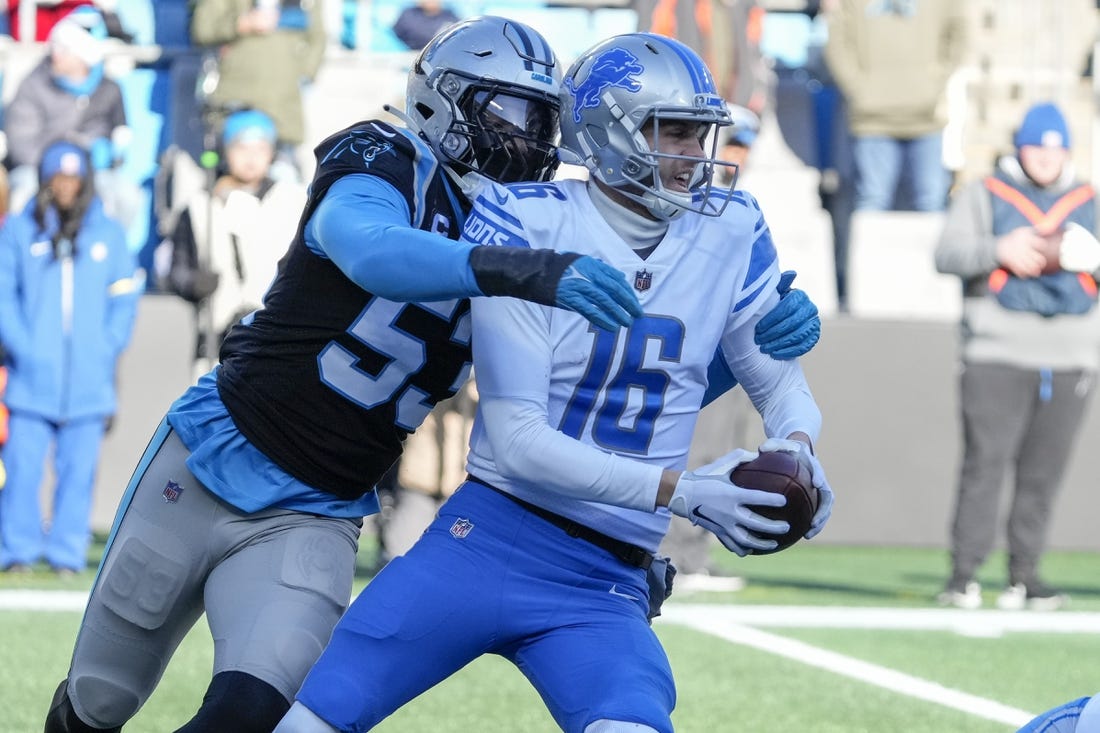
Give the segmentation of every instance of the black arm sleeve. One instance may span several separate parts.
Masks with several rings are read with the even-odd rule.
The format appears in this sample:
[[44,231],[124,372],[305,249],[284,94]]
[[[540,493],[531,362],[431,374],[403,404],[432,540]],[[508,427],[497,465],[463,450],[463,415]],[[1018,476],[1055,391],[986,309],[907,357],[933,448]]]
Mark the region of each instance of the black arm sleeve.
[[487,296],[510,296],[544,305],[555,306],[557,288],[563,274],[580,255],[575,253],[558,253],[550,250],[481,245],[471,249],[469,262],[479,288]]

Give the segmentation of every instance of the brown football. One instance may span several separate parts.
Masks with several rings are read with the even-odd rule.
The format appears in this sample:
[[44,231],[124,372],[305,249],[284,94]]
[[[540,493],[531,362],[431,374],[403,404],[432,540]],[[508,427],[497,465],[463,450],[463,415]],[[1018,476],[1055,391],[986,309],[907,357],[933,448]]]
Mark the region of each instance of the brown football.
[[765,517],[787,521],[790,525],[789,531],[782,535],[762,535],[777,539],[779,545],[771,551],[754,550],[753,554],[769,554],[786,549],[802,538],[809,529],[819,503],[818,491],[813,485],[809,468],[798,460],[796,456],[787,451],[762,452],[757,458],[736,467],[731,474],[731,481],[738,486],[783,494],[788,499],[784,507],[773,507],[752,505],[753,511]]

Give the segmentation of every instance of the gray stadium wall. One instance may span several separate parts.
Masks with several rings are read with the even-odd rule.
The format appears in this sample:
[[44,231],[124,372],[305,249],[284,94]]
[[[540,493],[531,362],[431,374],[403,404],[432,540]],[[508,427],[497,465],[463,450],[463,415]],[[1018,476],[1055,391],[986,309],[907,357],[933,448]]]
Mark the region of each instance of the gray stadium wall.
[[[945,546],[959,454],[957,399],[956,326],[947,323],[891,322],[843,317],[825,320],[821,343],[802,361],[824,414],[824,429],[818,448],[837,498],[835,516],[816,542],[835,544]],[[170,404],[189,384],[194,331],[190,307],[175,297],[150,295],[143,297],[133,342],[122,358],[119,382],[120,408],[115,424],[104,445],[96,489],[93,524],[98,531],[108,529],[116,507],[148,439]],[[1050,542],[1054,548],[1099,550],[1100,537],[1092,524],[1100,512],[1100,494],[1095,490],[1096,446],[1100,444],[1100,415],[1093,401],[1055,513]],[[752,445],[760,431],[748,420],[743,440]],[[1007,489],[1000,508],[989,507],[1003,515],[1007,507]]]

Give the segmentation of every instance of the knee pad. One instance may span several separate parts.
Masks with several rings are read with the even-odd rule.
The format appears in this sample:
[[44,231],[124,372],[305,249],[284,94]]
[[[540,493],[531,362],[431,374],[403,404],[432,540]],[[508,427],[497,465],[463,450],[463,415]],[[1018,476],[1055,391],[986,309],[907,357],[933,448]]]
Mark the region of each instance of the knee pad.
[[62,681],[54,694],[45,724],[44,733],[118,733],[122,727],[104,729],[91,727],[78,717],[73,707],[67,691],[68,679]]
[[202,733],[208,731],[233,731],[237,733],[270,733],[290,707],[290,703],[271,685],[251,675],[236,671],[215,674],[204,697],[202,705],[196,715],[175,733]]
[[584,733],[660,733],[657,729],[644,724],[631,722],[608,720],[597,720],[585,727]]

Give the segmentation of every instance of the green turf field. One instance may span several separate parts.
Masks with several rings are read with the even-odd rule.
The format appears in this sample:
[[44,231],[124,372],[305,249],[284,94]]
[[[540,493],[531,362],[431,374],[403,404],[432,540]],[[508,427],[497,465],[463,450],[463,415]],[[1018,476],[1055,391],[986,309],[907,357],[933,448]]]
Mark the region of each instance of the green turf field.
[[[721,562],[748,578],[747,588],[734,594],[680,594],[656,627],[667,649],[677,678],[678,702],[674,720],[680,733],[727,731],[846,733],[905,731],[909,733],[1010,733],[1018,727],[1009,720],[1100,689],[1100,580],[1095,553],[1052,553],[1043,563],[1046,579],[1072,594],[1070,609],[1050,615],[992,612],[940,614],[932,599],[942,583],[946,560],[942,550],[820,547],[808,544],[774,556],[744,560],[724,555]],[[551,732],[557,729],[524,678],[505,661],[485,657],[396,714],[377,730],[391,732]],[[0,706],[0,733],[38,731],[53,688],[64,673],[80,616],[78,611],[0,610]],[[208,681],[212,650],[205,626],[200,622],[181,648],[152,699],[126,730],[168,732],[191,715]],[[62,582],[43,571],[24,578],[0,577],[0,591],[23,589],[87,591],[93,572]],[[982,577],[989,608],[1003,580],[1003,558],[993,557]],[[1090,630],[1044,630],[1048,624],[1080,623]],[[918,620],[907,628],[889,628],[902,618]],[[777,627],[775,619],[789,612],[795,621]],[[1033,625],[1031,630],[1001,629],[1005,626]]]

